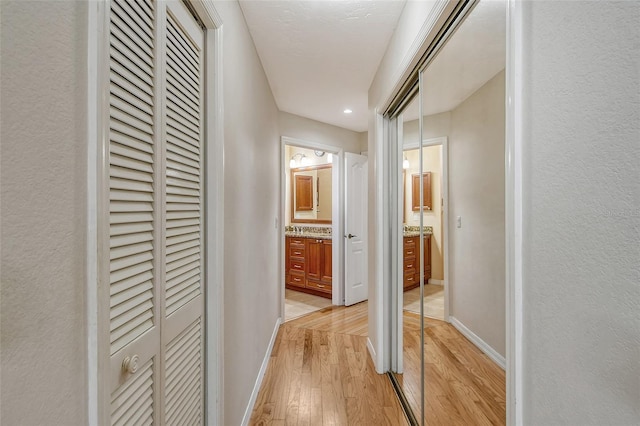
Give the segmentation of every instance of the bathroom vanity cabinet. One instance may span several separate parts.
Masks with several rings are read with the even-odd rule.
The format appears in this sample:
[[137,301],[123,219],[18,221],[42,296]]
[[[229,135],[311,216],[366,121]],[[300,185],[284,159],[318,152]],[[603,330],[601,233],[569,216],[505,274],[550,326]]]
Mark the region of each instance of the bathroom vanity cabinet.
[[332,292],[332,243],[331,239],[324,239],[302,236],[287,236],[285,239],[286,258],[285,263],[285,280],[286,288],[305,292],[329,298],[331,298]]
[[[420,236],[405,236],[403,239],[404,268],[403,279],[403,289],[406,291],[418,287],[420,283],[419,271],[420,267],[419,260],[419,246]],[[431,235],[425,235],[423,252],[424,264],[424,284],[427,284],[428,280],[431,276]]]

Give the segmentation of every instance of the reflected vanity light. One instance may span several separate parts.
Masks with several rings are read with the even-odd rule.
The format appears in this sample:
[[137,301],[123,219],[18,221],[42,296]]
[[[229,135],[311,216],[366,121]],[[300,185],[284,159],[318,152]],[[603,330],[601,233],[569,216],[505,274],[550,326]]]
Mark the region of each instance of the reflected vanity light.
[[[292,156],[289,164],[290,168],[294,168],[300,165],[305,166],[309,165],[310,161],[308,157],[306,157],[306,155],[301,153],[297,153]],[[296,160],[296,157],[300,158]]]
[[410,166],[409,160],[408,160],[405,155],[404,158],[402,165],[403,169],[408,169]]

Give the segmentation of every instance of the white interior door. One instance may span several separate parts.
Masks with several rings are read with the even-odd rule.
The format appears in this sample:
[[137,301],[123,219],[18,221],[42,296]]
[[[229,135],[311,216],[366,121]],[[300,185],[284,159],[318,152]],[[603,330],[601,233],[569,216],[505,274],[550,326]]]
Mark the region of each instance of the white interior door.
[[368,190],[367,179],[367,156],[350,153],[345,153],[345,305],[348,306],[368,299],[367,243],[367,194]]

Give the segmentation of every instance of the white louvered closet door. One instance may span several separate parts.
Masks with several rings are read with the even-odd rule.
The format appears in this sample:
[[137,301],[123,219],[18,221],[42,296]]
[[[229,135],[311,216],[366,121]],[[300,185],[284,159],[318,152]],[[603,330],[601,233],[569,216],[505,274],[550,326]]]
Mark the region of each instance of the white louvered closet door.
[[202,149],[204,34],[185,6],[178,1],[126,0],[111,0],[109,11],[109,284],[108,344],[109,356],[108,389],[110,399],[110,418],[112,425],[162,424],[171,425],[202,424],[204,419],[203,271],[203,178]]
[[204,364],[203,341],[204,312],[203,279],[204,275],[203,228],[203,183],[204,171],[202,159],[203,109],[204,33],[184,5],[177,1],[167,2],[164,87],[165,101],[163,106],[165,173],[165,276],[163,313],[164,385],[164,423],[168,425],[193,425],[202,423],[204,408],[203,368]]

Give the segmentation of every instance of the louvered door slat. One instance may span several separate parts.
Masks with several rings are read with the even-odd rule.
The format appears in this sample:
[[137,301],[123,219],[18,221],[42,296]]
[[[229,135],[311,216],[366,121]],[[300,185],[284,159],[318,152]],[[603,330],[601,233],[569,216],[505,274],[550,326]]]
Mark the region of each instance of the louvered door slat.
[[[153,87],[153,70],[149,65],[142,61],[134,62],[129,55],[133,56],[130,49],[127,49],[124,45],[116,44],[110,48],[111,56],[111,69],[115,72],[121,71],[129,75],[133,75],[136,81],[142,82],[147,87]],[[112,94],[123,100],[128,101],[126,97],[127,91],[114,91]],[[143,90],[150,96],[153,95],[147,90]],[[141,107],[143,108],[149,104],[144,103]],[[128,102],[133,105],[138,106],[136,103]]]
[[190,424],[194,423],[183,423],[187,418],[191,418],[194,410],[202,411],[201,403],[202,399],[199,395],[202,391],[202,338],[201,321],[199,319],[179,335],[168,345],[166,357],[166,420],[168,425]]
[[[130,2],[114,3],[112,7],[114,12],[127,23],[129,28],[133,29],[143,42],[147,42],[148,40],[153,38],[153,27],[152,20],[144,13],[135,7],[137,5],[135,1]],[[154,48],[151,44],[149,47]]]
[[175,97],[179,101],[185,104],[187,108],[190,108],[194,115],[199,111],[199,105],[192,100],[181,97],[181,94],[185,88],[177,83],[179,82],[176,78],[175,71],[171,70],[172,71],[167,73],[167,92]]
[[197,90],[199,80],[197,77],[197,73],[198,67],[185,61],[190,60],[182,47],[175,40],[170,34],[168,38],[169,43],[167,45],[171,53],[168,57],[174,70],[178,72],[186,78],[186,80],[191,86]]
[[153,95],[151,85],[148,85],[144,80],[145,75],[138,69],[130,70],[122,66],[117,61],[111,61],[111,73],[110,78],[111,82],[115,84],[124,90],[128,91],[133,96],[149,104],[150,104]]
[[[197,96],[198,88],[193,86],[193,84],[183,77],[181,73],[183,71],[173,61],[169,60],[167,63],[167,82],[175,88],[177,94],[180,95],[184,93],[188,93],[193,96]],[[200,106],[199,100],[190,99],[184,101],[194,106],[197,110]]]
[[190,126],[189,123],[176,121],[169,115],[167,119],[168,134],[178,139],[175,141],[171,140],[171,143],[175,143],[179,141],[184,142],[189,142],[192,146],[197,148],[199,145],[199,133],[193,129],[193,126]]
[[152,290],[153,286],[149,281],[145,285],[139,286],[132,288],[127,288],[120,292],[114,295],[113,299],[116,304],[121,303],[125,301],[141,294],[149,290]]
[[[191,180],[196,182],[200,182],[200,172],[198,168],[192,167],[185,164],[182,164],[178,158],[171,161],[167,160],[167,168],[169,169],[167,173],[168,176],[179,176],[184,179]],[[179,173],[184,172],[181,174]]]
[[130,169],[120,167],[112,165],[111,168],[111,177],[125,179],[130,181],[145,182],[152,182],[152,178],[149,174],[140,172]]
[[[132,277],[115,285],[111,286],[110,291],[110,296],[113,298],[114,302],[118,304],[122,302],[117,295],[127,290],[135,288],[137,285],[145,283],[152,286],[151,279],[153,276],[151,271],[147,271]],[[145,285],[139,286],[144,289]]]
[[[111,118],[110,126],[111,134],[117,133],[114,136],[114,138],[117,136],[120,137],[121,135],[147,144],[149,145],[153,145],[153,141],[152,136],[139,130],[127,125],[127,124],[119,122]],[[124,139],[123,145],[129,145],[128,141]],[[113,142],[114,140],[120,142],[115,139],[112,139]]]
[[176,27],[176,25],[170,16],[167,28],[167,36],[170,42],[169,44],[180,48],[181,52],[184,54],[188,64],[196,71],[194,75],[196,77],[195,81],[199,82],[199,73],[197,72],[200,68],[199,52],[195,50],[193,45],[189,41],[184,38],[184,33]]
[[147,58],[149,61],[153,56],[153,47],[152,36],[142,35],[138,25],[132,25],[117,14],[118,3],[112,1],[111,28],[112,34],[128,46],[134,50],[141,59]]
[[151,241],[154,239],[150,231],[146,233],[139,233],[135,234],[123,235],[111,238],[110,244],[110,248],[120,247],[131,244],[135,244],[146,241]]
[[182,147],[177,144],[171,143],[167,144],[168,155],[171,155],[172,160],[175,161],[184,162],[192,167],[197,167],[199,160],[199,153],[194,153],[192,149],[186,149]]
[[192,105],[190,105],[178,96],[174,95],[175,87],[172,91],[170,88],[167,92],[167,97],[176,109],[180,109],[184,115],[189,117],[189,121],[198,124],[200,123],[200,118],[197,113],[197,109],[194,109]]
[[130,424],[131,419],[137,413],[146,413],[146,418],[143,424],[152,424],[153,420],[152,412],[153,406],[152,391],[153,393],[153,364],[150,360],[148,363],[141,367],[137,374],[112,394],[111,403],[111,419],[112,425],[122,426]]

